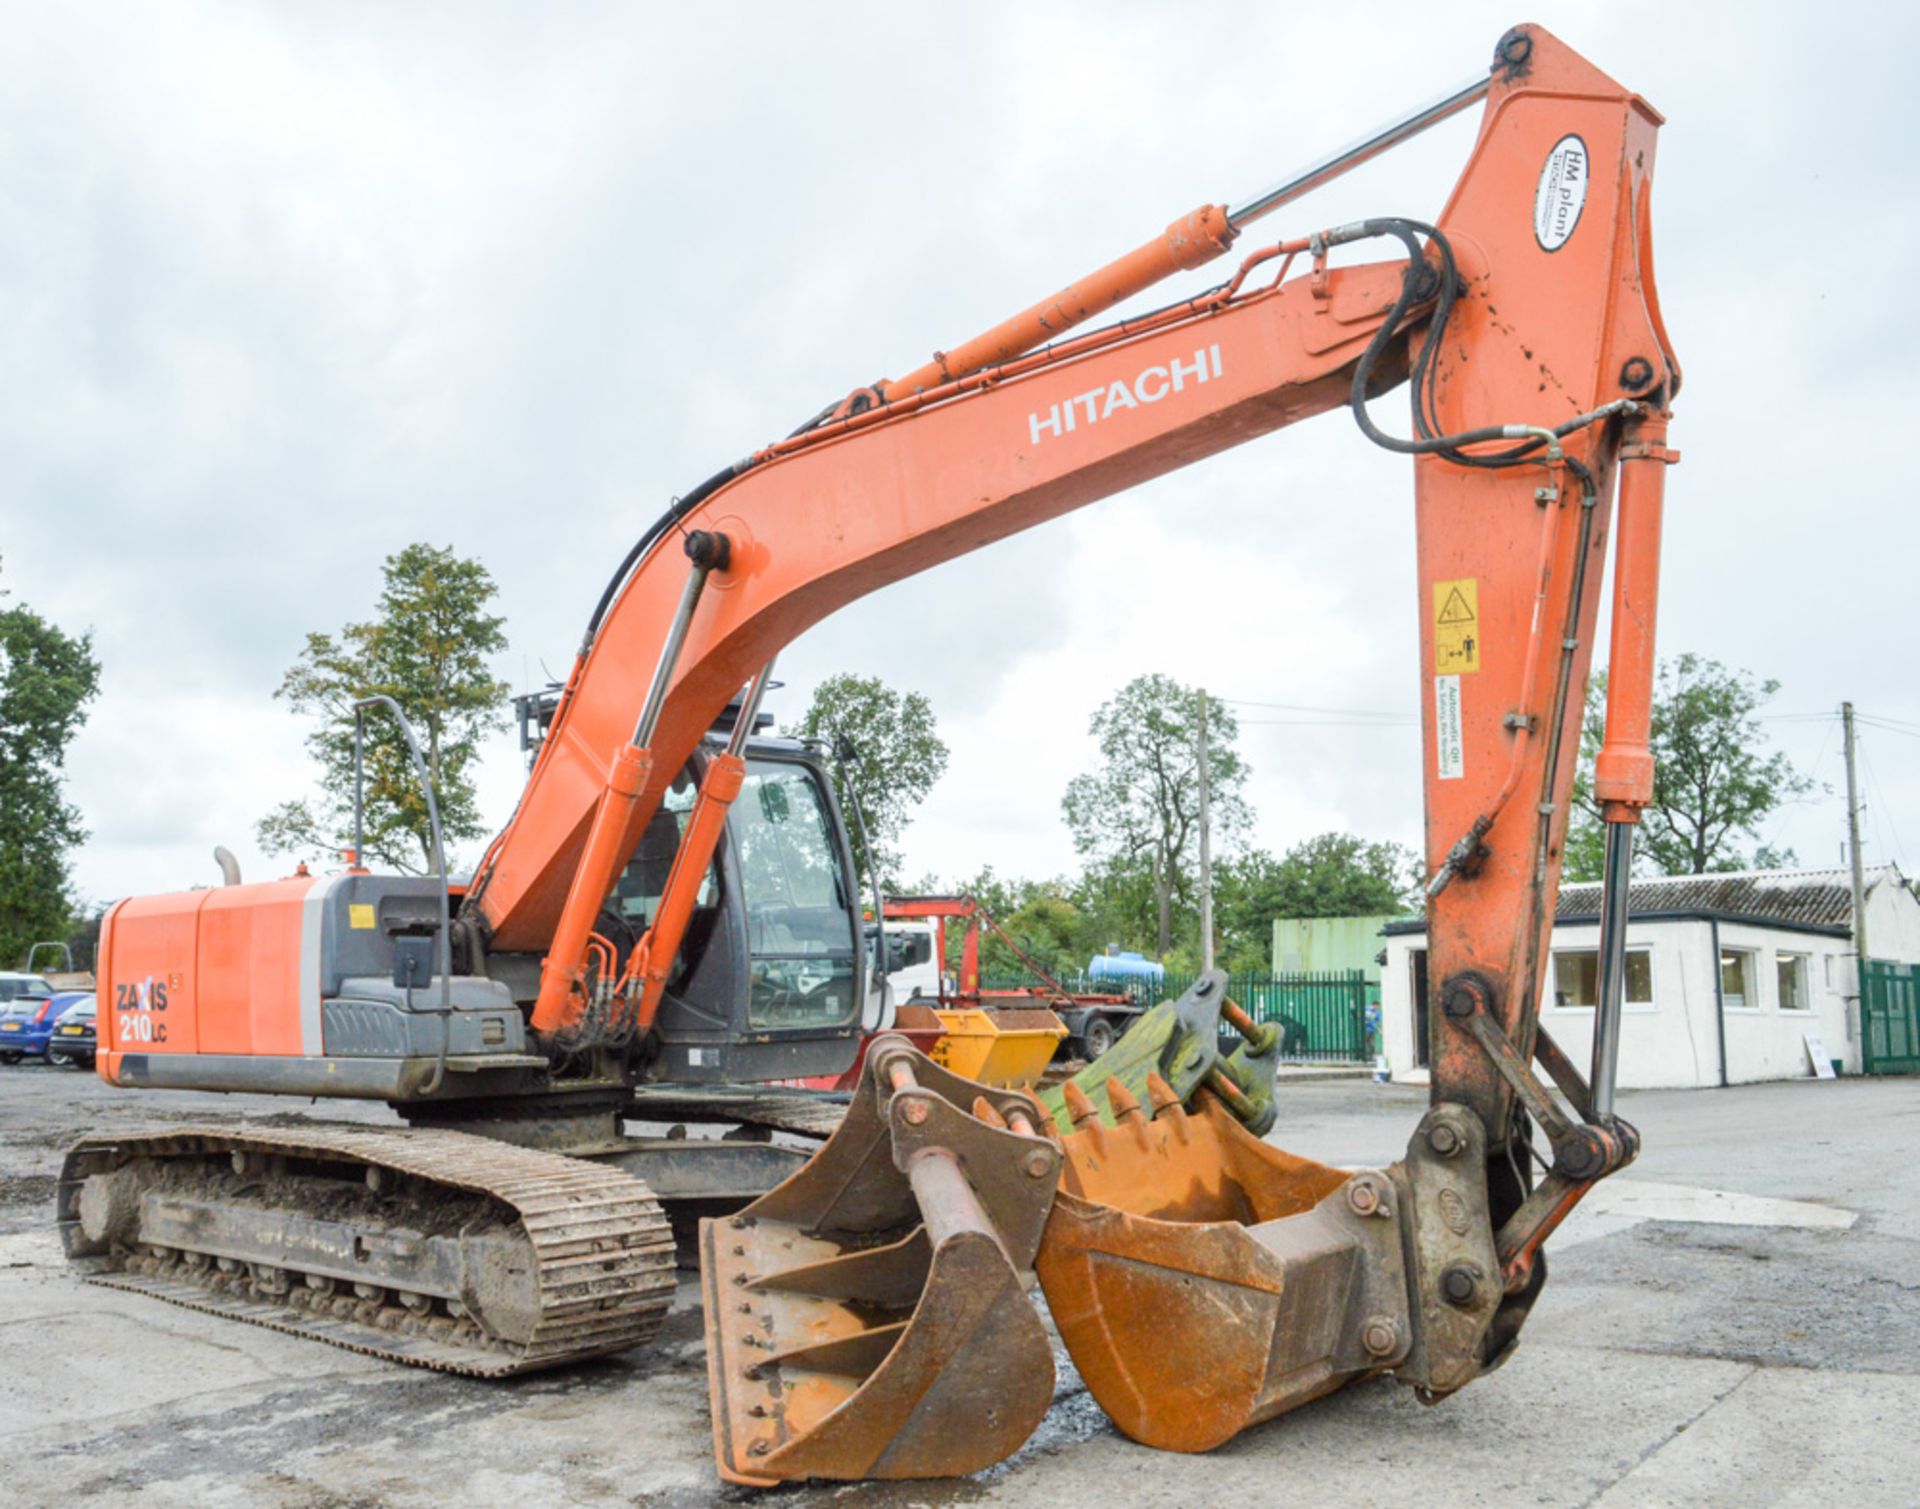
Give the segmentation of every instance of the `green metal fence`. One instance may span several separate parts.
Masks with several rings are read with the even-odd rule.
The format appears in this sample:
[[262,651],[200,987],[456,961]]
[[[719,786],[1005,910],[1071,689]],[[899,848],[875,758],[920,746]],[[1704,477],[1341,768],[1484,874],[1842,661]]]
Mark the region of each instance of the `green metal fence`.
[[1869,958],[1861,962],[1863,1069],[1868,1074],[1920,1074],[1920,967]]
[[[1362,970],[1289,974],[1247,973],[1230,976],[1229,995],[1258,1021],[1282,1026],[1282,1057],[1297,1061],[1366,1061],[1372,1057],[1366,1018],[1370,990]],[[1168,970],[1162,985],[1133,992],[1145,1004],[1179,996],[1193,983],[1194,976]],[[1074,975],[1058,977],[1058,984],[1071,993],[1111,994],[1126,993],[1115,981]],[[982,975],[982,987],[987,990],[1032,988],[1037,984],[1030,975]]]

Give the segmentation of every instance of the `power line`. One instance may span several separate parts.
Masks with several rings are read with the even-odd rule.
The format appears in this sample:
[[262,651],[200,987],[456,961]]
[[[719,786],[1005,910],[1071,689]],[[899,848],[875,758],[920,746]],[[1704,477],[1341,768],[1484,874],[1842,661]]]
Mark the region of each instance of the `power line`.
[[[1893,840],[1892,854],[1896,861],[1906,853],[1892,808],[1885,795],[1884,788],[1873,765],[1868,744],[1863,740],[1860,744],[1861,754],[1867,769],[1869,783],[1875,798],[1873,807],[1876,832],[1880,829],[1880,814],[1884,809]],[[1881,842],[1885,848],[1885,839],[1883,834]]]
[[1357,720],[1325,719],[1282,719],[1270,720],[1236,719],[1237,727],[1344,727],[1384,729],[1417,726],[1417,720],[1408,718],[1391,719]]
[[[1839,718],[1835,714],[1830,723],[1808,777],[1809,781],[1817,788],[1820,769],[1831,748],[1835,732],[1839,724]],[[1769,850],[1774,849],[1789,820],[1792,807],[1798,803],[1783,804],[1783,810],[1774,830],[1767,840],[1765,846]]]
[[1338,708],[1221,697],[1214,699],[1235,706],[1246,706],[1281,711],[1320,714],[1359,719],[1377,719],[1399,722],[1410,721],[1404,713]]
[[1912,738],[1920,739],[1920,730],[1885,721],[1866,715],[1856,713],[1856,721],[1877,730]]

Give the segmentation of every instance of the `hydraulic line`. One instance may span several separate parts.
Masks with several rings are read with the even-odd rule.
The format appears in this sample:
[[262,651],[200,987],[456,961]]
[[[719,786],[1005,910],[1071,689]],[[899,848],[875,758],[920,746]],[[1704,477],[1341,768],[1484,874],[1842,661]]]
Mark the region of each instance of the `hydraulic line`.
[[[1548,462],[1562,461],[1556,442],[1604,418],[1640,410],[1634,400],[1617,400],[1552,427],[1515,423],[1484,425],[1453,433],[1440,433],[1432,409],[1432,385],[1436,357],[1461,286],[1450,242],[1436,227],[1410,218],[1388,217],[1357,222],[1322,233],[1312,241],[1316,254],[1351,241],[1390,236],[1403,242],[1410,260],[1400,296],[1356,365],[1349,403],[1359,429],[1378,446],[1401,454],[1420,455],[1437,454],[1456,464],[1486,468],[1514,465],[1532,458],[1544,445]],[[1412,306],[1430,296],[1435,301],[1427,332],[1409,375],[1416,437],[1409,439],[1389,435],[1375,425],[1365,405],[1374,370]],[[1522,440],[1522,444],[1496,454],[1470,454],[1463,447],[1500,440]],[[1428,247],[1439,255],[1438,290],[1430,293]],[[1586,469],[1569,460],[1587,483]],[[1419,236],[1427,237],[1428,248],[1421,247]]]

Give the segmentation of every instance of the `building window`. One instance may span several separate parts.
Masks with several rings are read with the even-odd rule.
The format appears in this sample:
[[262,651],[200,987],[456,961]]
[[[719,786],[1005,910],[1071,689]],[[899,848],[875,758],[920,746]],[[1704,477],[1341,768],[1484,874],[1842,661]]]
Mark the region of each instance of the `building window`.
[[1760,1010],[1760,1002],[1754,988],[1753,952],[1746,950],[1722,949],[1719,962],[1723,1008],[1730,1011]]
[[1808,984],[1808,956],[1801,954],[1779,953],[1776,957],[1779,1008],[1783,1011],[1811,1011],[1811,1002]]
[[[1553,958],[1553,1004],[1557,1010],[1592,1010],[1598,1001],[1598,954],[1596,950],[1555,951]],[[1653,1011],[1654,1007],[1650,948],[1627,950],[1625,975],[1624,1004],[1626,1010]]]

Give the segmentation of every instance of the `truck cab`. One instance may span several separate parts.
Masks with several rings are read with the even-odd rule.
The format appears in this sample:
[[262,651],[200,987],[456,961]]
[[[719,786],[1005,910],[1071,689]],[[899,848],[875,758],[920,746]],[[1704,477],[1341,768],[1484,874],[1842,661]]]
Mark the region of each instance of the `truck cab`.
[[[903,1004],[915,998],[930,1002],[943,995],[942,963],[938,953],[938,923],[923,919],[890,919],[885,923],[884,936],[886,953],[885,974],[894,1002]],[[869,924],[870,934],[876,930]]]

